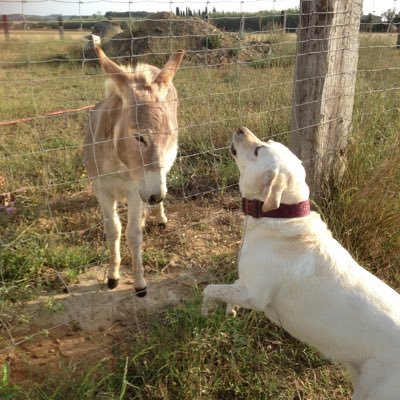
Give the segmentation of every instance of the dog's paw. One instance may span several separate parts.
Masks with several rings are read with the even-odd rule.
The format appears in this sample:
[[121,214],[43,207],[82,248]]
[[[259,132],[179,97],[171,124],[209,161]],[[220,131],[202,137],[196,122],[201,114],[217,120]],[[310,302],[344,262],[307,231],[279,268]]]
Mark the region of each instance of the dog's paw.
[[225,313],[227,317],[236,317],[237,313],[234,305],[228,303],[226,306],[226,308]]
[[208,298],[203,293],[203,299],[201,307],[201,313],[203,316],[207,316],[216,308],[217,304]]
[[201,314],[204,316],[208,316],[210,313],[215,307],[215,305],[204,295],[204,291],[203,294],[203,300],[201,306]]
[[208,305],[203,302],[201,306],[201,314],[206,317],[209,315],[210,311]]
[[217,308],[219,303],[214,298],[212,294],[212,289],[213,285],[207,285],[203,291],[202,295],[203,299],[202,303],[201,310],[202,315],[206,316],[208,315]]
[[218,307],[219,303],[213,300],[206,297],[204,297],[203,300],[201,307],[201,312],[203,316],[207,316],[209,315]]

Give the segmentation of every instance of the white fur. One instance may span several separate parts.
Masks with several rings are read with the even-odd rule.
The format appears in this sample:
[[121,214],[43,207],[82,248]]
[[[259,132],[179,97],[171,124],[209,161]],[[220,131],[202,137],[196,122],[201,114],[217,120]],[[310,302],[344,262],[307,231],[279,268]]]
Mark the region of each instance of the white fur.
[[[245,220],[245,229],[239,263],[239,280],[230,285],[209,285],[205,288],[202,310],[205,315],[219,302],[227,302],[227,313],[234,313],[234,305],[264,312],[273,322],[280,325],[295,337],[317,348],[326,356],[343,364],[350,372],[354,389],[353,400],[400,400],[400,295],[380,280],[361,267],[333,237],[317,213],[312,212],[309,216],[291,219],[254,218],[248,215]],[[304,200],[307,192],[304,169],[298,159],[283,145],[271,141],[263,143],[248,130],[243,128],[233,136],[233,145],[238,154],[235,158],[240,170],[240,188],[243,197],[252,197],[264,201],[264,190],[248,186],[262,179],[271,169],[284,174],[288,182],[282,193],[282,203],[293,204]],[[253,149],[260,145],[264,146],[255,158]]]

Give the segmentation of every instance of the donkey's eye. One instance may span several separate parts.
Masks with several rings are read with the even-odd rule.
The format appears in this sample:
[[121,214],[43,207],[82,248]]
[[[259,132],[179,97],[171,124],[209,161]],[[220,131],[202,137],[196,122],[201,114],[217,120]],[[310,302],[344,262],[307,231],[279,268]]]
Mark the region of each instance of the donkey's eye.
[[147,147],[147,143],[145,139],[144,139],[142,135],[136,135],[138,136],[134,136],[137,141],[142,144],[146,147]]

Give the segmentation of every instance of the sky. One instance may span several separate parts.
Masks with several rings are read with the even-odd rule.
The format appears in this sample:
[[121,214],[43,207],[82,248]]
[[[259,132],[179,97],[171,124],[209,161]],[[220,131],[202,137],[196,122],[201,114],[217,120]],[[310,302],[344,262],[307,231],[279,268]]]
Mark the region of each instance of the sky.
[[[176,7],[183,9],[188,7],[195,11],[199,9],[204,10],[207,5],[210,11],[214,8],[218,11],[235,11],[254,12],[262,10],[274,10],[278,11],[284,9],[298,7],[300,0],[294,0],[196,0],[22,0],[0,0],[0,14],[48,15],[54,14],[73,15],[91,15],[97,13],[103,15],[108,11],[147,11],[151,12],[162,11],[175,11]],[[373,13],[376,15],[380,15],[389,9],[394,9],[399,12],[400,4],[400,0],[363,0],[363,14]]]

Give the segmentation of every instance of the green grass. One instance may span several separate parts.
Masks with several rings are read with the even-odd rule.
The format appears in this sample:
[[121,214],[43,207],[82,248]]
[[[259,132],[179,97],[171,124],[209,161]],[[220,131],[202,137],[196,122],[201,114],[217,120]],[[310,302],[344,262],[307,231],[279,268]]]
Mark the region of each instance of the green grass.
[[313,350],[299,343],[259,314],[244,312],[235,319],[227,319],[221,311],[208,319],[199,314],[200,297],[196,296],[192,301],[160,313],[154,321],[149,324],[145,334],[133,342],[127,356],[121,356],[111,369],[107,362],[96,364],[91,370],[81,371],[73,377],[68,376],[67,370],[62,381],[47,380],[46,385],[37,385],[25,394],[11,387],[9,393],[14,393],[16,399],[106,399],[150,399],[154,400],[177,399],[187,400],[208,399],[295,399],[312,392],[316,398],[348,399],[349,382],[339,369],[322,360]]
[[[349,379],[338,367],[323,360],[314,351],[293,339],[259,314],[243,312],[235,319],[225,319],[222,308],[207,320],[199,314],[200,296],[198,292],[187,302],[177,307],[161,311],[147,322],[128,349],[115,348],[113,362],[94,362],[90,369],[66,365],[61,373],[29,387],[20,387],[12,382],[13,365],[5,361],[0,370],[0,397],[16,399],[253,399],[348,399],[350,390]],[[0,304],[3,308],[30,299],[41,291],[61,286],[60,276],[67,281],[74,281],[85,265],[107,260],[100,213],[88,189],[88,181],[81,163],[82,139],[88,112],[80,112],[3,127],[0,136],[0,173],[6,181],[0,192],[16,191],[15,212],[11,217],[0,210]],[[342,184],[320,208],[334,234],[363,265],[396,288],[400,288],[400,181],[398,88],[400,73],[397,67],[398,51],[394,48],[395,36],[362,34],[352,133],[348,150],[348,168]],[[175,203],[185,197],[207,193],[207,201],[225,205],[225,199],[233,197],[228,187],[237,183],[238,173],[227,149],[231,134],[238,125],[246,125],[261,137],[272,137],[285,143],[290,129],[293,65],[289,60],[294,48],[294,38],[289,36],[288,42],[280,45],[274,59],[218,68],[183,68],[176,77],[175,83],[179,93],[180,157],[169,175],[169,187]],[[95,103],[103,94],[103,79],[96,65],[70,61],[15,64],[30,59],[36,61],[53,60],[59,54],[80,50],[73,38],[64,43],[39,41],[28,44],[21,38],[13,45],[0,43],[0,61],[12,61],[12,65],[2,65],[0,71],[0,121],[36,115],[64,108],[73,108]],[[198,258],[206,261],[213,281],[226,282],[235,280],[236,245],[219,254],[198,254]],[[197,261],[187,259],[178,239],[171,250],[147,245],[143,255],[146,265],[156,271],[163,270],[173,252],[183,263]],[[222,235],[233,227],[220,225],[221,239],[210,235],[209,240],[228,240]],[[198,229],[209,230],[208,221],[200,221]]]
[[[331,228],[341,241],[360,262],[394,287],[399,289],[400,245],[400,200],[399,191],[400,179],[399,136],[400,122],[398,106],[398,82],[400,82],[400,70],[393,68],[393,61],[398,55],[398,51],[394,47],[395,36],[378,35],[378,37],[362,35],[359,68],[353,117],[353,130],[348,149],[348,167],[342,184],[330,203],[325,205],[325,214]],[[378,44],[381,47],[367,48]]]
[[[160,322],[152,324],[149,337],[143,339],[140,344],[132,346],[132,355],[129,359],[126,379],[128,384],[126,398],[137,399],[240,399],[285,399],[293,397],[296,390],[294,385],[288,387],[286,379],[288,376],[309,379],[310,370],[319,375],[327,366],[314,352],[295,342],[287,335],[272,325],[263,317],[250,313],[242,314],[238,319],[226,319],[221,312],[211,318],[207,319],[199,315],[199,299],[164,313]],[[156,376],[153,371],[158,371]]]
[[105,257],[104,253],[92,243],[82,242],[78,244],[59,235],[52,234],[41,236],[38,228],[32,225],[23,231],[12,232],[8,229],[2,239],[2,248],[0,254],[0,263],[2,267],[0,271],[0,282],[1,304],[8,302],[18,303],[37,295],[43,290],[47,290],[57,287],[62,287],[67,283],[74,282],[79,274],[84,271],[86,267],[100,263]]

